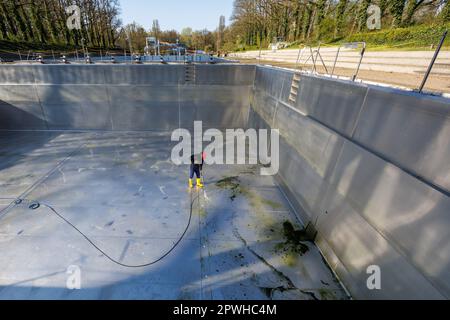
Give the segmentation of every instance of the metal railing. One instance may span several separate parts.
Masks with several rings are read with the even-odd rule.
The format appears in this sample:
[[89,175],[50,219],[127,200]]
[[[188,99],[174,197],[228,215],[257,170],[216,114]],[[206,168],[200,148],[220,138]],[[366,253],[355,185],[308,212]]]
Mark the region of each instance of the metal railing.
[[[305,51],[309,51],[309,55],[300,68],[300,70],[304,70],[310,60],[312,63],[312,68],[311,72],[317,73],[317,67],[319,59],[325,71],[326,75],[334,76],[338,62],[340,56],[343,48],[350,49],[356,49],[360,48],[359,57],[354,73],[351,77],[351,81],[356,81],[360,70],[367,46],[365,42],[354,42],[350,43],[345,43],[338,47],[330,74],[320,51],[321,49],[321,45],[319,42],[318,48],[314,50],[312,47],[305,45],[299,49],[295,65],[295,70],[299,70],[299,65],[303,56]],[[415,90],[422,94],[432,72],[434,66],[448,34],[448,29],[443,34],[426,71],[419,87],[419,88]]]
[[331,73],[330,73],[321,53],[321,46],[320,42],[316,50],[310,46],[306,46],[300,47],[298,53],[296,62],[295,67],[296,70],[299,70],[299,65],[305,51],[309,51],[309,55],[303,63],[300,69],[303,71],[311,60],[312,66],[311,72],[318,74],[318,63],[320,62],[327,75],[333,76],[335,71],[339,56],[342,48],[356,49],[361,46],[361,48],[358,61],[356,67],[355,72],[351,78],[353,82],[355,81],[359,72],[362,61],[366,48],[366,42],[354,42],[352,43],[346,43],[338,47],[336,55],[334,60],[332,69]]
[[448,30],[446,30],[442,36],[442,37],[437,48],[436,49],[433,57],[431,61],[425,74],[421,84],[418,90],[419,93],[422,93],[425,86],[428,80],[430,74],[436,61],[439,54],[446,38],[448,33]]
[[351,77],[352,81],[355,81],[359,72],[360,68],[366,49],[366,43],[364,42],[354,42],[350,43],[345,43],[338,48],[335,60],[333,65],[333,69],[331,75],[332,77],[334,74],[335,69],[341,50],[341,48],[354,49],[358,49],[356,48],[361,47],[360,54],[359,53],[360,56],[354,75]]
[[35,52],[30,50],[24,53],[19,51],[15,52],[3,51],[7,58],[1,57],[0,63],[44,63],[48,64],[75,63],[84,63],[88,64],[95,63],[166,63],[211,63],[209,64],[230,62],[229,60],[212,56],[208,54],[167,55],[145,55],[124,50],[123,54],[119,54],[108,51],[104,52],[100,50],[95,52],[80,51],[76,50],[72,51],[61,51],[59,52],[53,51],[45,53]]

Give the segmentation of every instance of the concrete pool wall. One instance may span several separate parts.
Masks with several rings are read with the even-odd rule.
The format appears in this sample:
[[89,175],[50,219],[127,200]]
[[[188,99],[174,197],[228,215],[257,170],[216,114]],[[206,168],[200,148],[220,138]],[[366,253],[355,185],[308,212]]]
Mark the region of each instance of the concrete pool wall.
[[230,67],[223,65],[211,67],[206,65],[195,65],[195,76],[187,73],[184,65],[117,65],[113,66],[91,65],[80,65],[60,66],[56,65],[22,66],[17,65],[0,67],[0,98],[2,107],[7,116],[0,119],[0,128],[14,130],[26,129],[31,130],[101,130],[124,131],[170,131],[180,127],[191,128],[194,120],[203,120],[205,127],[224,128],[245,126],[247,122],[249,102],[255,75],[255,66]]
[[[259,127],[279,129],[281,134],[279,182],[303,223],[313,225],[318,232],[316,242],[329,264],[353,296],[361,299],[450,298],[450,115],[449,100],[390,89],[307,75],[301,75],[296,103],[289,100],[294,73],[288,70],[244,65],[196,65],[193,71],[184,65],[123,66],[55,66],[47,65],[25,66],[0,66],[0,130],[60,130],[169,131],[180,127],[191,128],[194,120],[203,120],[204,126],[218,128]],[[368,267],[376,265],[381,269],[381,290],[368,290]]]
[[[304,223],[312,223],[318,231],[317,243],[333,269],[356,298],[383,298],[394,299],[409,298],[450,298],[450,175],[450,108],[448,100],[389,89],[318,77],[303,75],[300,81],[299,93],[296,103],[290,103],[288,98],[294,73],[285,70],[262,67],[257,69],[250,126],[269,126],[281,130],[279,179]],[[367,268],[372,265],[380,266],[382,290],[369,290],[366,285]]]

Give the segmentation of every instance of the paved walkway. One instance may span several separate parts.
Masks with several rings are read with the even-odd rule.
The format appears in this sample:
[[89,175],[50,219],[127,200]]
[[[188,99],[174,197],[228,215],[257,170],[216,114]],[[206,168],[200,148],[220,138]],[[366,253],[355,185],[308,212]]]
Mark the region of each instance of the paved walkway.
[[[412,89],[417,89],[420,85],[423,79],[424,75],[433,56],[434,51],[383,51],[375,52],[367,51],[362,61],[358,78],[364,80],[400,86]],[[246,63],[260,63],[283,67],[294,68],[297,66],[298,50],[293,50],[279,50],[275,52],[269,51],[263,51],[261,55],[261,61],[259,61],[259,51],[252,51],[236,53],[229,56],[233,59],[237,59]],[[441,51],[435,64],[425,89],[429,91],[445,93],[450,93],[450,51]],[[341,76],[349,77],[353,75],[359,60],[359,52],[354,50],[342,49],[337,61],[334,74]],[[336,56],[337,48],[322,48],[320,51],[327,70],[324,69],[319,58],[317,65],[319,73],[331,73]],[[304,52],[300,57],[298,65],[304,69],[308,70],[312,70],[313,65],[309,52]]]

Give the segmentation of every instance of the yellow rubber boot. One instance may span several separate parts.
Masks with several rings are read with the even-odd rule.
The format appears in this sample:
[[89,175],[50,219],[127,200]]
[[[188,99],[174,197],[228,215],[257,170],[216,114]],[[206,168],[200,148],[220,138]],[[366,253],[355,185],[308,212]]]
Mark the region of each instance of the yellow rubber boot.
[[193,180],[191,179],[189,179],[189,188],[193,188]]
[[197,178],[197,183],[196,181],[197,187],[202,188],[205,186],[203,185],[200,178]]

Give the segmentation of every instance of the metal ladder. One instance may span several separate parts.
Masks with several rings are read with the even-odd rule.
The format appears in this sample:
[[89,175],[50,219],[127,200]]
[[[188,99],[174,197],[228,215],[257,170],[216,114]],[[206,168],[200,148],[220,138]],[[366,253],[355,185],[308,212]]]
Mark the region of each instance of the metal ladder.
[[300,68],[300,62],[303,55],[303,52],[308,48],[311,53],[311,58],[313,55],[312,48],[309,46],[303,46],[303,48],[299,46],[299,49],[295,67],[293,78],[291,84],[291,88],[289,96],[289,99],[288,99],[290,103],[296,104],[300,86],[302,68]]
[[300,71],[296,70],[295,72],[292,80],[290,93],[289,98],[289,102],[291,102],[295,104],[297,101],[298,93],[300,85],[301,76]]
[[190,84],[195,84],[196,78],[196,69],[195,64],[191,63],[186,63],[185,66],[185,83]]

